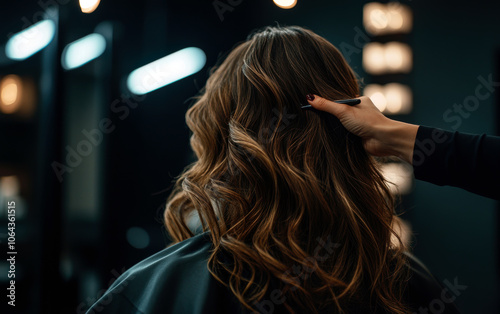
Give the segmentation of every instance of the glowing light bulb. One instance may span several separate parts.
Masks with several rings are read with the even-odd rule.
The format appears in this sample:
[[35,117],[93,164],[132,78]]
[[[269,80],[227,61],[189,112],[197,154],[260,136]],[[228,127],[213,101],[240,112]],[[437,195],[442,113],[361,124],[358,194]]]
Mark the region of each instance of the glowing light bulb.
[[387,105],[387,101],[385,97],[383,88],[381,85],[375,84],[370,84],[365,86],[364,91],[364,95],[370,98],[374,104],[381,112],[385,111]]
[[363,10],[363,23],[366,30],[373,35],[381,35],[393,33],[407,33],[411,31],[412,27],[412,13],[409,7],[398,2],[392,2],[385,4],[375,2],[371,2],[364,5]]
[[99,34],[95,33],[86,36],[69,44],[65,47],[63,51],[61,60],[63,68],[67,69],[67,70],[76,68],[81,66],[100,56],[105,50],[106,46],[106,41],[104,37]]
[[298,0],[274,0],[274,3],[279,7],[283,9],[289,9],[293,8],[296,5],[297,1]]
[[412,177],[413,171],[407,165],[400,163],[387,163],[382,166],[381,169],[382,174],[388,182],[386,183],[393,194],[407,194],[411,191],[413,179]]
[[5,52],[7,57],[14,60],[23,60],[31,56],[45,47],[52,41],[55,33],[55,23],[51,20],[43,20],[27,28],[20,32],[13,35],[8,41],[5,47]]
[[406,114],[411,112],[412,106],[412,94],[411,89],[407,86],[402,84],[396,83],[389,83],[384,86],[384,93],[387,103],[386,110],[388,114]]
[[384,52],[384,45],[375,42],[373,43],[369,43],[364,46],[363,50],[362,61],[363,67],[368,73],[375,74],[380,74],[384,72],[386,67]]
[[22,87],[22,82],[20,78],[16,75],[9,75],[4,77],[0,83],[0,110],[6,114],[10,114],[16,112],[19,108],[21,103]]
[[95,11],[99,5],[100,4],[100,0],[79,0],[80,5],[82,13],[91,13]]
[[412,49],[406,44],[398,42],[391,42],[384,44],[373,42],[365,45],[363,49],[363,56],[362,64],[367,73],[378,75],[386,73],[398,73],[396,72],[406,73],[410,72],[412,68]]
[[195,73],[202,69],[206,62],[206,56],[202,49],[194,47],[188,47],[143,66],[131,72],[127,79],[127,85],[130,91],[135,94],[140,95],[148,93],[169,84]]
[[370,12],[370,19],[373,26],[378,29],[383,29],[387,27],[388,23],[388,19],[385,11],[380,9],[376,9]]
[[394,30],[398,30],[398,29],[402,28],[404,21],[402,14],[399,11],[395,10],[389,10],[388,13],[389,19],[388,27],[389,27]]
[[388,72],[402,72],[406,73],[411,71],[412,67],[412,51],[410,47],[406,44],[398,42],[390,42],[385,45],[384,55],[386,66]]

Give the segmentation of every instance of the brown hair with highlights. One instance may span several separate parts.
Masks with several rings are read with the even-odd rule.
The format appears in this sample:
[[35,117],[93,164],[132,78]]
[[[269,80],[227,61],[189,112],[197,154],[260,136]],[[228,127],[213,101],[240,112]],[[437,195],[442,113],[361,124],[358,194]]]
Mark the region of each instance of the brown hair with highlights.
[[[277,278],[286,301],[284,305],[291,312],[316,313],[329,304],[335,306],[339,312],[345,312],[353,303],[361,302],[395,313],[407,313],[402,297],[407,277],[404,247],[393,227],[398,220],[394,208],[394,200],[374,158],[366,153],[360,139],[347,131],[337,119],[322,113],[300,110],[306,94],[313,93],[328,99],[354,98],[360,94],[357,78],[337,48],[324,38],[307,29],[296,26],[268,26],[250,35],[248,39],[236,46],[222,63],[211,69],[206,85],[186,114],[186,123],[192,132],[191,145],[197,159],[177,177],[164,214],[166,228],[175,243],[192,237],[194,232],[188,228],[187,221],[193,213],[199,215],[204,230],[209,230],[214,247],[208,265],[213,276],[226,285],[245,307],[255,310],[255,304],[264,298],[270,287],[271,278]],[[328,255],[324,249],[319,259],[317,252],[321,241],[336,243],[335,247]],[[223,263],[220,252],[232,257],[232,263]],[[395,237],[400,244],[391,245],[391,237]]]

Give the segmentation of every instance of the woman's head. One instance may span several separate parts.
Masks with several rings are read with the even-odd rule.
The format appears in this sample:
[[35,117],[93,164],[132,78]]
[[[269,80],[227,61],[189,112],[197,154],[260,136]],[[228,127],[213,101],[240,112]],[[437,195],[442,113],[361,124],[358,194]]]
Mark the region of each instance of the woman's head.
[[[353,98],[359,96],[359,86],[355,75],[339,51],[325,39],[309,30],[296,26],[284,27],[267,27],[250,35],[246,41],[236,46],[219,66],[214,67],[204,89],[186,115],[186,122],[192,132],[191,145],[198,159],[179,176],[165,210],[165,224],[174,241],[181,241],[194,235],[185,223],[192,213],[198,213],[204,229],[210,230],[215,249],[210,259],[210,269],[218,279],[223,272],[230,275],[225,282],[243,304],[250,307],[263,296],[269,285],[268,278],[277,277],[283,283],[287,298],[286,306],[318,310],[321,303],[331,300],[340,310],[357,298],[367,300],[395,312],[405,310],[400,300],[404,258],[401,247],[391,247],[392,224],[395,220],[393,199],[373,159],[363,149],[361,139],[348,132],[334,117],[327,114],[300,110],[306,94],[313,93],[329,99]],[[315,254],[326,240],[335,243],[335,249],[320,258]],[[233,263],[229,266],[218,259],[221,250],[233,257]],[[302,272],[290,274],[290,268],[299,265]],[[243,276],[243,269],[249,270],[254,277]],[[304,276],[306,269],[314,271]]]

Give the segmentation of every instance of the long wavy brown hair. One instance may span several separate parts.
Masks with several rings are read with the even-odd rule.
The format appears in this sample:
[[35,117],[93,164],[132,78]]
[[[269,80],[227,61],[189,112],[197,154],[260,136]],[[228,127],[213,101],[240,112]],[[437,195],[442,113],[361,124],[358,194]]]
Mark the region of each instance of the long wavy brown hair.
[[[278,280],[287,311],[314,313],[326,306],[332,306],[340,313],[347,311],[353,303],[366,302],[372,310],[376,308],[395,313],[408,312],[402,297],[407,277],[404,246],[394,229],[396,218],[394,200],[375,160],[364,150],[361,139],[348,132],[336,118],[327,114],[301,110],[306,94],[313,93],[329,99],[353,98],[359,96],[359,85],[356,76],[336,47],[322,37],[307,29],[296,26],[268,26],[253,33],[230,52],[223,62],[213,67],[206,84],[186,114],[186,122],[192,133],[190,142],[197,159],[176,178],[174,188],[168,199],[164,215],[166,227],[174,243],[193,237],[194,233],[187,225],[193,214],[198,214],[204,231],[209,231],[214,247],[207,265],[213,276],[226,285],[246,308],[256,311],[256,304],[270,291],[271,279]],[[220,255],[231,256],[231,263],[223,262]],[[398,245],[391,244],[391,237],[398,239]]]

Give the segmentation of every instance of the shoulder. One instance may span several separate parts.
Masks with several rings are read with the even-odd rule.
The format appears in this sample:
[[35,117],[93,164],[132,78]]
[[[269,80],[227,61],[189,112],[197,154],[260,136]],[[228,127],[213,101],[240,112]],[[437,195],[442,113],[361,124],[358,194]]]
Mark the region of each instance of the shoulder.
[[90,309],[88,313],[98,312],[103,313],[155,313],[159,312],[172,313],[188,312],[193,313],[203,313],[202,309],[207,307],[213,298],[214,290],[224,295],[224,287],[220,287],[208,270],[208,260],[212,247],[209,233],[205,232],[171,246],[145,259],[132,267],[120,276],[109,288],[106,292]]
[[185,268],[189,268],[190,272],[194,271],[193,266],[199,266],[206,265],[209,256],[209,252],[212,244],[210,240],[209,233],[205,232],[166,248],[134,265],[124,273],[110,286],[110,290],[119,285],[123,285],[125,281],[134,279],[139,276],[140,277],[149,275],[153,275],[157,276],[161,274],[163,278],[174,276],[179,272],[183,272]]

